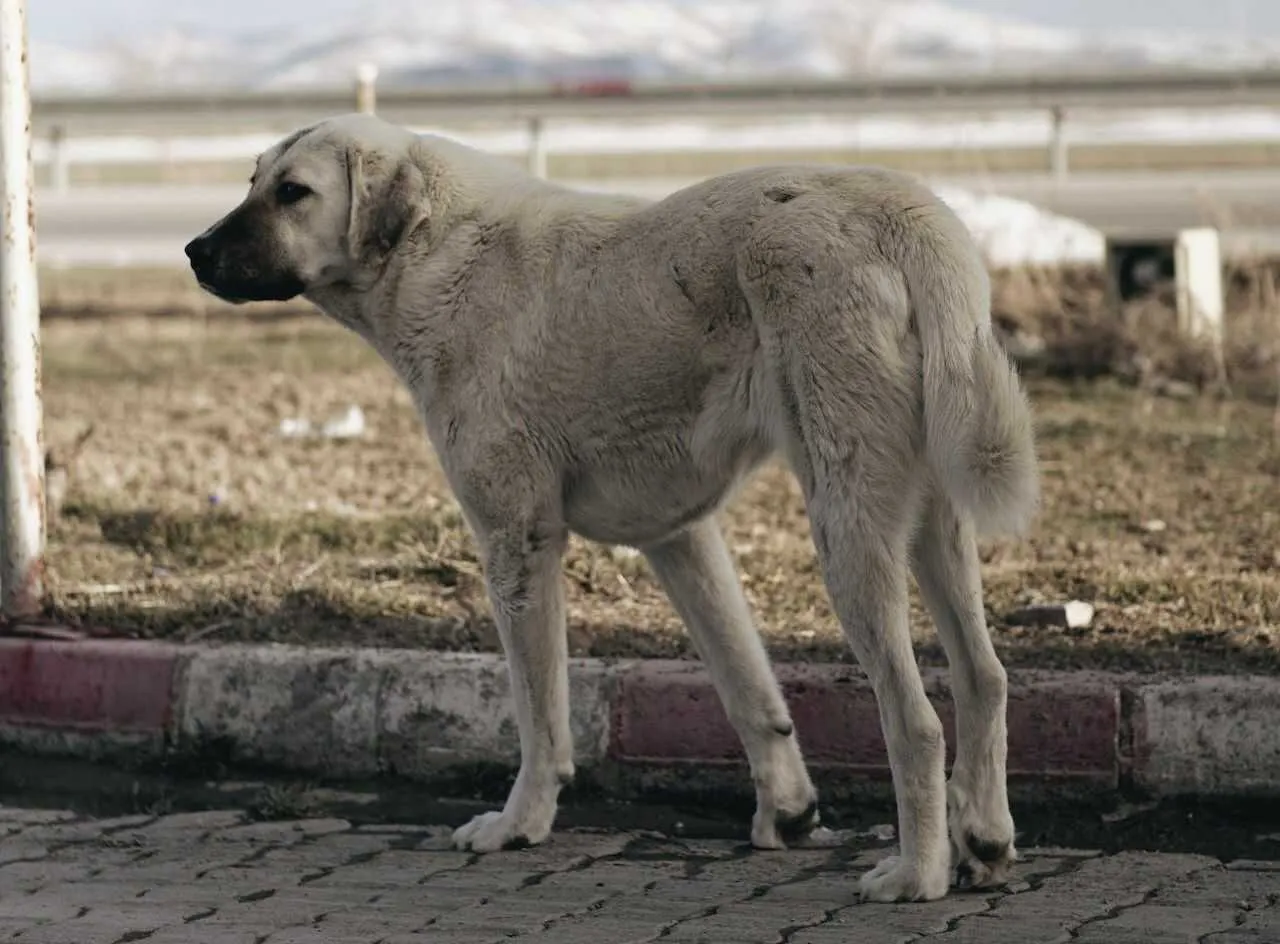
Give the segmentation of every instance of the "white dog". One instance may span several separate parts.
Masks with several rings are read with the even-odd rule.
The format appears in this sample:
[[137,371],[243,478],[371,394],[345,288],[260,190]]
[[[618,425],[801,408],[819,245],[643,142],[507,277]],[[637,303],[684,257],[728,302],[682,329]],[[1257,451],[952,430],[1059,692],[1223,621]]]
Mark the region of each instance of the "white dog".
[[[185,248],[201,286],[229,301],[306,298],[371,344],[410,389],[480,550],[490,600],[509,666],[521,748],[521,767],[504,809],[477,817],[453,836],[458,847],[484,852],[544,841],[551,832],[561,786],[573,776],[561,562],[568,535],[640,548],[690,632],[747,753],[758,799],[750,837],[756,847],[779,848],[817,825],[816,792],[714,514],[752,470],[774,453],[786,458],[802,486],[820,564],[835,612],[877,696],[897,800],[902,855],[884,861],[860,880],[863,897],[882,901],[935,899],[946,894],[953,871],[961,885],[998,884],[1016,855],[1006,789],[1006,678],[985,626],[975,532],[1020,532],[1036,514],[1039,486],[1030,412],[1018,378],[992,333],[984,262],[962,222],[926,188],[904,174],[856,166],[776,166],[726,174],[653,202],[575,192],[531,177],[513,165],[439,137],[419,136],[371,116],[335,117],[290,135],[259,158],[246,200]],[[908,626],[908,574],[913,571],[949,654],[958,718],[957,760],[946,784],[943,731],[915,665]]]

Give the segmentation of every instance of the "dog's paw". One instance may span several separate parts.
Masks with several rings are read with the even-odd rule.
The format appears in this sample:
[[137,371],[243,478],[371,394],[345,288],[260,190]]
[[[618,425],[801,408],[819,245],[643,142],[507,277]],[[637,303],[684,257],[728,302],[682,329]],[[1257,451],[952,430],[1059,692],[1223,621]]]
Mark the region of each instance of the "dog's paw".
[[751,840],[754,848],[781,850],[803,842],[819,825],[818,794],[809,775],[788,720],[785,735],[779,729],[752,773],[757,785],[756,810],[752,821]]
[[751,841],[754,848],[780,850],[794,844],[801,844],[821,825],[816,792],[811,797],[796,813],[780,810],[758,809],[753,819]]
[[452,842],[456,849],[481,853],[521,849],[544,842],[550,833],[550,823],[543,825],[522,822],[505,811],[494,811],[479,815],[453,832]]
[[1014,843],[1014,825],[1006,805],[974,802],[974,794],[953,783],[948,786],[948,805],[949,833],[953,854],[955,887],[962,889],[983,889],[1001,886],[1010,880],[1012,867],[1018,858]]
[[861,900],[887,903],[915,901],[929,901],[944,898],[948,890],[948,875],[945,866],[931,869],[926,873],[915,863],[896,856],[888,856],[860,879],[859,887]]
[[1017,854],[1012,841],[982,839],[971,833],[964,833],[959,840],[952,838],[955,861],[955,887],[962,889],[984,889],[1002,886],[1010,880],[1012,867],[1017,860]]

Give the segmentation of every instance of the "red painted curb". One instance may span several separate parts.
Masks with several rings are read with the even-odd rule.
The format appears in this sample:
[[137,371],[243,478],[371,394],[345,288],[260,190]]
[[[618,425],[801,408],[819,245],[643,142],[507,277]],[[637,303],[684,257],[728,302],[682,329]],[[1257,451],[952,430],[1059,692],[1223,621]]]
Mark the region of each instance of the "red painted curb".
[[163,732],[171,721],[174,698],[174,677],[182,649],[176,646],[147,642],[117,641],[83,641],[73,642],[0,639],[0,722],[45,727],[66,727],[78,730]]
[[[1092,781],[1116,786],[1119,780],[1120,686],[1101,678],[1034,673],[1023,676],[1011,673],[1008,708],[1009,775]],[[706,673],[700,665],[670,661],[642,663],[620,678],[609,754],[620,762],[741,762],[746,758]],[[780,664],[776,668],[807,761],[815,767],[839,768],[879,776],[887,775],[888,764],[875,697],[865,677],[849,666]],[[926,689],[946,729],[949,763],[954,753],[954,714],[944,670],[925,670]]]

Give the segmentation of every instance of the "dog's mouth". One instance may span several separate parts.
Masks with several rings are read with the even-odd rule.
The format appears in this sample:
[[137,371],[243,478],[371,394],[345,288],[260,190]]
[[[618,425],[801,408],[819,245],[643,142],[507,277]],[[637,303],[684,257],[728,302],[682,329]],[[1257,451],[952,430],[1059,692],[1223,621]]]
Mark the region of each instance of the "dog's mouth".
[[220,300],[235,305],[241,305],[253,300],[252,293],[243,291],[242,287],[230,285],[207,274],[196,273],[196,280],[199,287]]
[[226,302],[237,305],[258,301],[289,301],[303,293],[305,287],[297,278],[285,277],[251,282],[231,279],[218,279],[209,274],[195,271],[197,284],[203,290]]
[[197,277],[197,283],[201,289],[213,295],[219,299],[226,302],[237,305],[245,303],[250,300],[231,293],[230,293],[213,283],[204,279]]

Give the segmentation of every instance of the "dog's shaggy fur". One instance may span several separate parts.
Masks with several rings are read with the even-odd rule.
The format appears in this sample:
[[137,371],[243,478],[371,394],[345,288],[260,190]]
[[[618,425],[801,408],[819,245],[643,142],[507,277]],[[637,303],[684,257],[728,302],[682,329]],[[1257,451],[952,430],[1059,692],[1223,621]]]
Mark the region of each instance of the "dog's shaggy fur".
[[[509,664],[522,764],[505,806],[456,830],[456,845],[481,852],[545,840],[552,828],[560,788],[574,773],[560,561],[569,534],[640,548],[688,628],[748,754],[758,802],[750,836],[757,847],[778,848],[817,825],[816,792],[714,514],[751,470],[775,453],[786,458],[803,487],[817,552],[836,614],[877,695],[898,804],[901,851],[861,878],[862,895],[879,901],[938,899],[954,874],[963,885],[999,883],[1016,854],[1006,790],[1006,677],[985,627],[975,532],[1019,532],[1034,516],[1039,488],[1030,412],[1017,376],[991,333],[988,279],[979,252],[959,219],[924,186],[903,174],[855,166],[777,166],[726,174],[654,202],[578,193],[530,177],[510,164],[439,137],[419,136],[370,116],[333,118],[294,133],[262,155],[245,201],[186,247],[197,277],[208,290],[230,300],[306,298],[371,344],[410,389],[480,549],[492,608]],[[959,737],[951,783],[944,783],[944,733],[915,666],[908,629],[908,571],[913,571],[945,645],[953,673]]]

